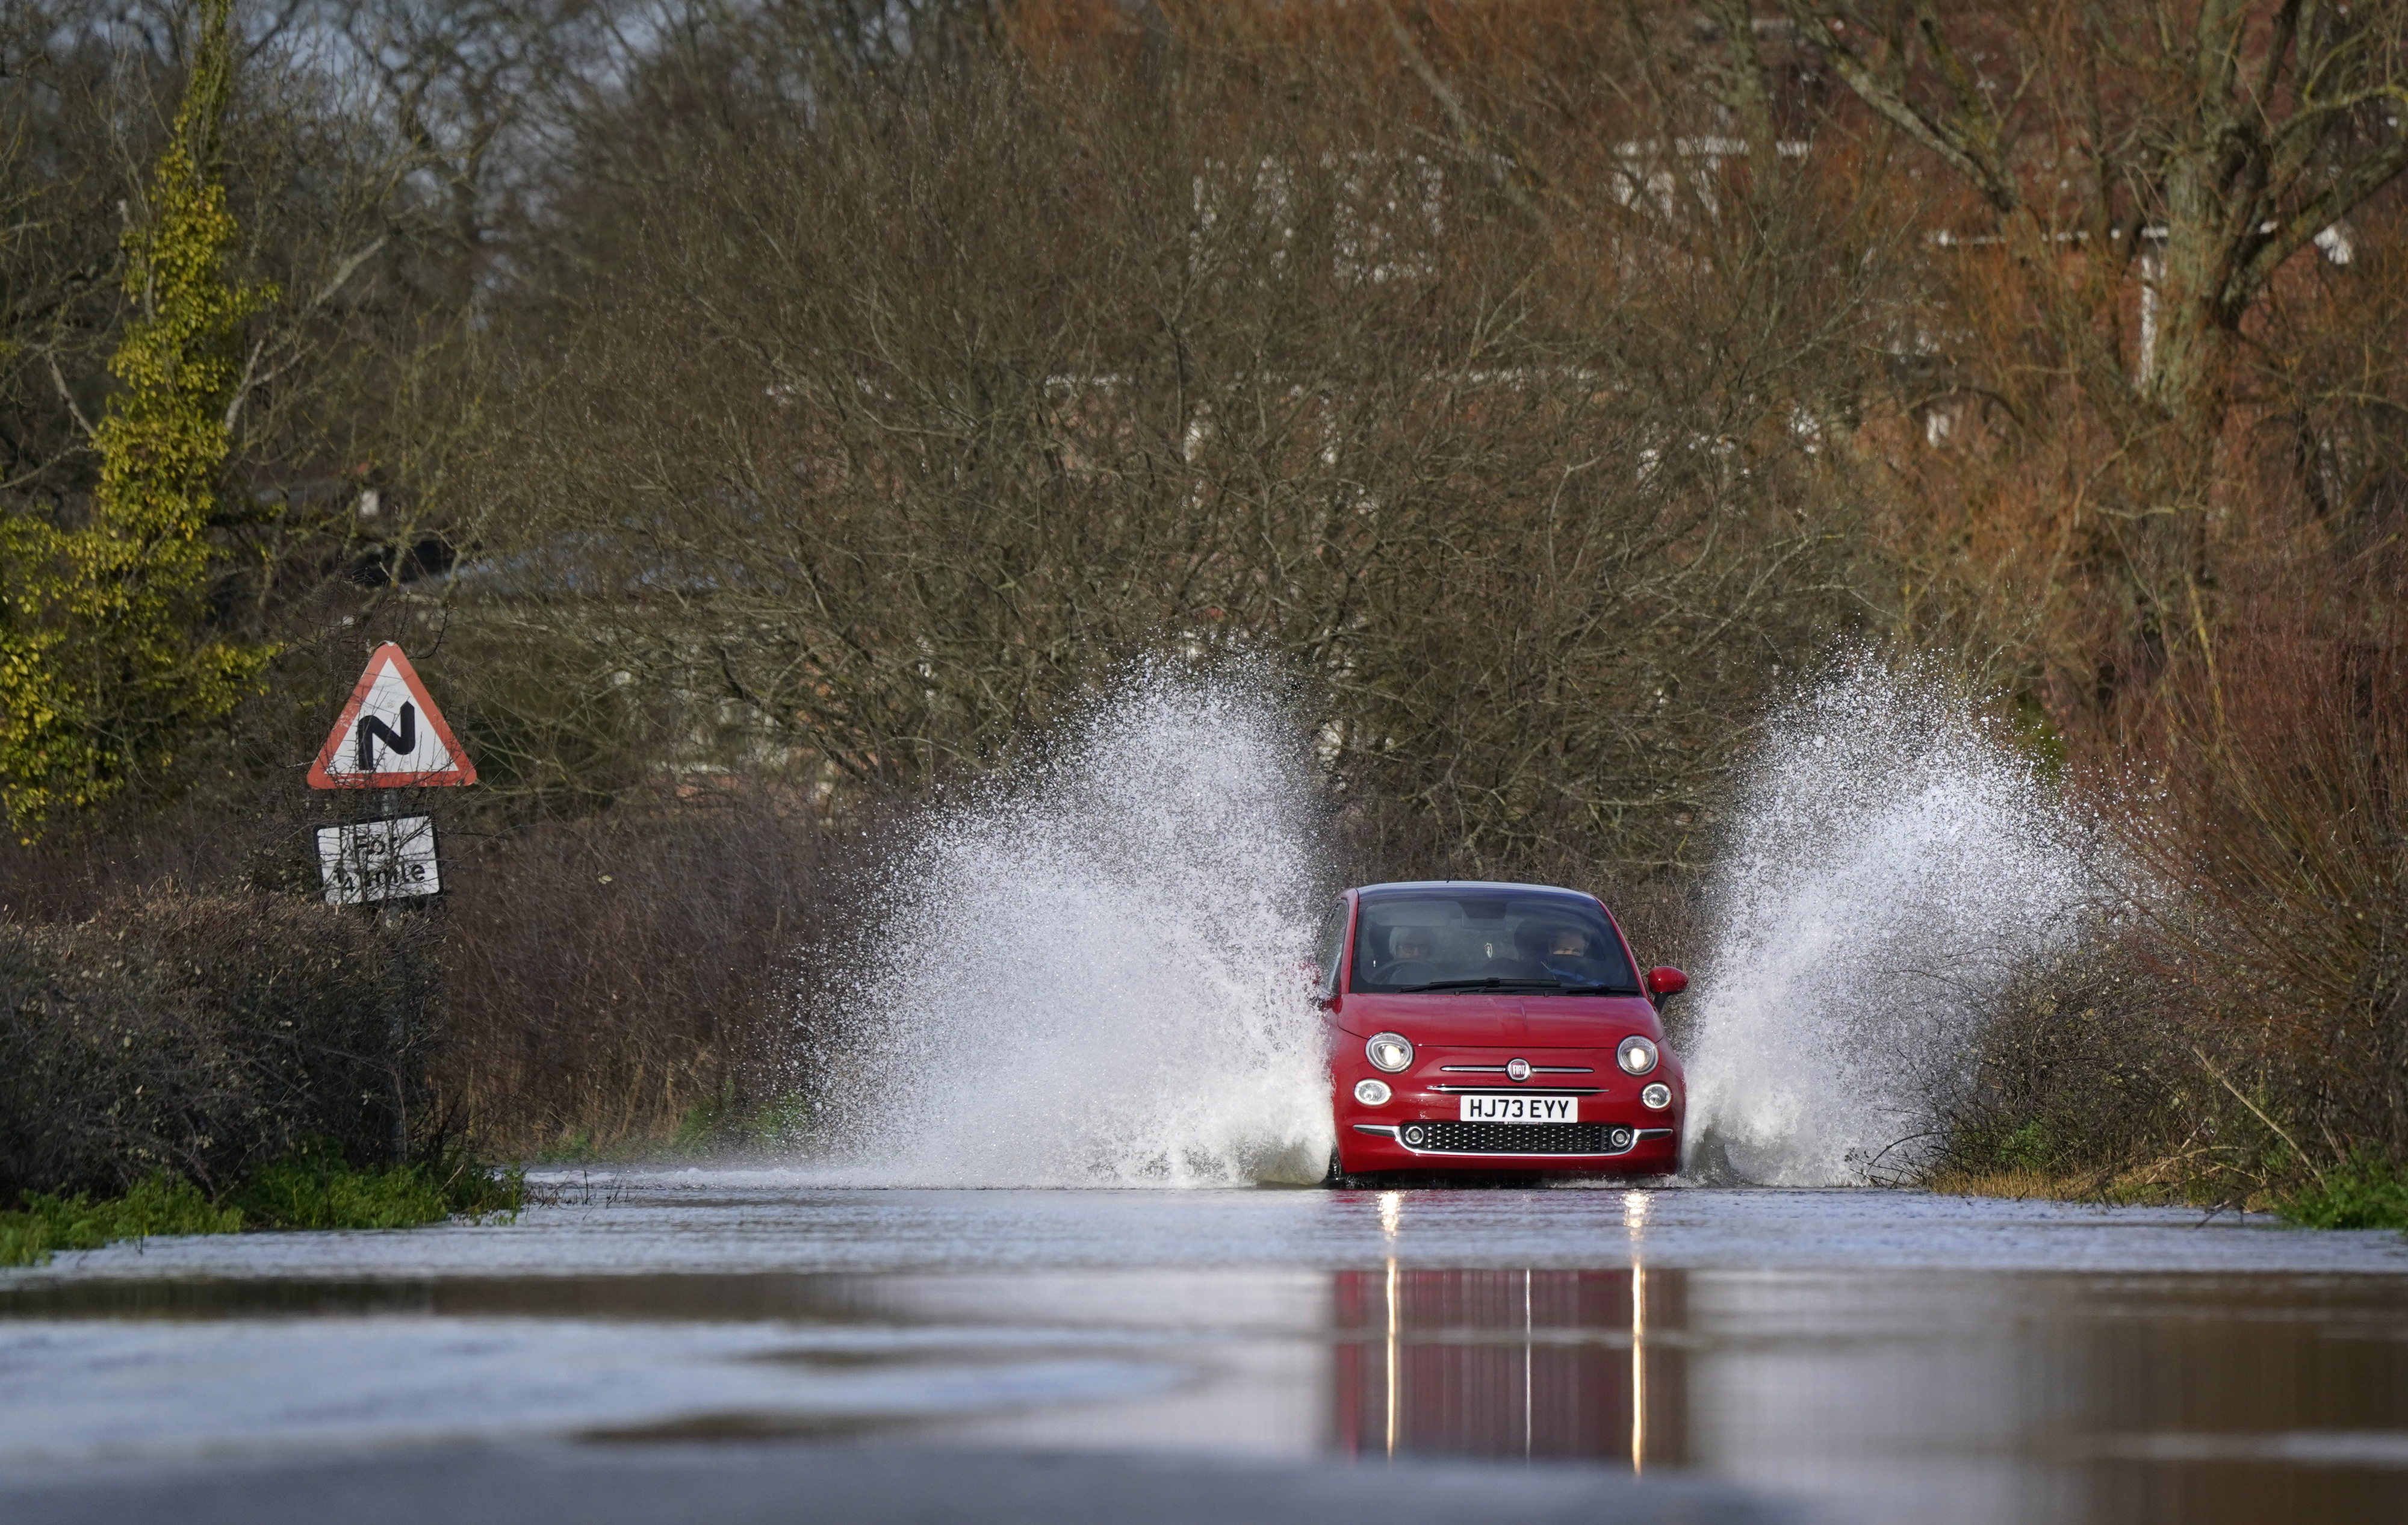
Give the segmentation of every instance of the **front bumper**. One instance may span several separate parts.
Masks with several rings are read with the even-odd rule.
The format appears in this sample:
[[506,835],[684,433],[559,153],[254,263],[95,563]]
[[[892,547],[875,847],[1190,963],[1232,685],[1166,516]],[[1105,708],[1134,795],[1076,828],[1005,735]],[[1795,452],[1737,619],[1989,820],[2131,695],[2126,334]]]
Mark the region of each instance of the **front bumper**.
[[1437,1121],[1379,1124],[1357,1122],[1350,1125],[1356,1134],[1391,1141],[1417,1157],[1612,1159],[1622,1158],[1653,1142],[1674,1138],[1676,1129],[1609,1123],[1516,1125]]
[[[1349,1175],[1390,1172],[1502,1172],[1641,1175],[1678,1173],[1686,1086],[1670,1055],[1656,1073],[1635,1078],[1618,1071],[1611,1046],[1518,1051],[1532,1063],[1526,1083],[1509,1081],[1504,1061],[1517,1051],[1429,1044],[1417,1048],[1415,1064],[1404,1074],[1382,1075],[1349,1045],[1332,1045],[1333,1110],[1341,1172]],[[1465,1094],[1577,1097],[1580,1121],[1534,1123],[1464,1120],[1459,1109]],[[1377,1106],[1359,1103],[1352,1093],[1356,1081],[1375,1077],[1392,1088],[1392,1100]],[[1659,1079],[1670,1088],[1671,1103],[1664,1108],[1645,1107],[1641,1092]]]
[[[1480,1141],[1481,1146],[1463,1148],[1443,1130],[1476,1125],[1348,1122],[1340,1133],[1340,1169],[1349,1175],[1396,1171],[1498,1171],[1597,1174],[1661,1175],[1677,1173],[1681,1165],[1677,1125],[1635,1126],[1616,1124],[1570,1125],[1596,1129],[1606,1136],[1592,1145],[1574,1148],[1546,1147],[1534,1139],[1532,1148],[1516,1148],[1501,1141]],[[1407,1144],[1401,1135],[1411,1127],[1423,1134],[1419,1144]],[[1528,1131],[1541,1131],[1548,1125],[1535,1125]],[[1617,1148],[1616,1134],[1628,1136]]]

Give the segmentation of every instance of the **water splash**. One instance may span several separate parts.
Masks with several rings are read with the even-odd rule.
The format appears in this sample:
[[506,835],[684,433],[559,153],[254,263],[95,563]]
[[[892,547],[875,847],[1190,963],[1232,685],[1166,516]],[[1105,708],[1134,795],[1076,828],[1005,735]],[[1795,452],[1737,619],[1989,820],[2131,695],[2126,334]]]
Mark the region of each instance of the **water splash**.
[[2010,980],[2081,935],[2094,897],[2092,834],[2029,759],[1938,678],[1860,660],[1811,685],[1771,722],[1758,766],[1744,785],[1734,835],[1712,882],[1716,929],[1701,976],[1689,1063],[1688,1157],[1703,1175],[1780,1185],[1831,1185],[1904,1173],[1928,1156],[1937,1108],[1967,1080],[1974,1038]]
[[868,924],[880,929],[844,1014],[846,1059],[828,1074],[827,1112],[847,1178],[924,1185],[1200,1185],[1320,1178],[1329,1154],[1331,1126],[1319,1014],[1309,1004],[1302,974],[1321,853],[1308,753],[1274,683],[1258,673],[1201,679],[1164,666],[1137,670],[1061,735],[1049,759],[930,816],[894,871]]

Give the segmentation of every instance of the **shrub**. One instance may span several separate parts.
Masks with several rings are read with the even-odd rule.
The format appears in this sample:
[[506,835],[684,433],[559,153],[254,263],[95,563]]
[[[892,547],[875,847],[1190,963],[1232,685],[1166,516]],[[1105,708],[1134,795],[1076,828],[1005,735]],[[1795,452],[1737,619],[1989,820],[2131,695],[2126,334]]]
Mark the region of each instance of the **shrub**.
[[2138,886],[2112,938],[2034,977],[2006,1003],[1985,1039],[1972,1088],[1956,1114],[1942,1169],[1959,1175],[2030,1170],[2077,1189],[2161,1193],[2218,1201],[2270,1201],[2300,1223],[2372,1225],[2399,1219],[2408,1144],[2408,669],[2398,614],[2402,579],[2379,568],[2337,594],[2258,595],[2239,603],[2215,659],[2185,659],[2165,674],[2144,742],[2147,786],[2118,789],[2109,814]]
[[2204,1081],[2179,1044],[2180,996],[2152,959],[2149,940],[2128,928],[2027,972],[2007,993],[1977,1047],[1963,1091],[1938,1099],[1949,1129],[1936,1169],[1956,1178],[2023,1173],[2100,1183],[2137,1172],[2170,1191],[2181,1190],[2182,1166],[2169,1163],[2169,1139],[2182,1137],[2184,1112],[2200,1099]]
[[[2168,966],[2188,985],[2182,1046],[2233,1139],[2252,1139],[2260,1158],[2248,1165],[2277,1196],[2307,1189],[2309,1176],[2363,1181],[2408,1163],[2408,632],[2399,613],[2408,577],[2370,552],[2367,570],[2301,593],[2270,588],[2239,604],[2212,662],[2204,657],[2172,674],[2151,740],[2163,789],[2128,834],[2128,847],[2163,886],[2148,911]],[[2307,1196],[2339,1201],[2329,1189]]]
[[480,912],[452,918],[447,950],[452,993],[437,1078],[441,1101],[462,1116],[480,1149],[515,1155],[609,1152],[684,1133],[719,1135],[724,1121],[790,1101],[814,994],[832,972],[810,951],[838,945],[853,883],[877,865],[882,816],[865,809],[847,832],[823,827],[814,811],[795,794],[731,785],[671,800],[630,800],[597,817],[536,825],[473,844],[446,868],[452,895]]
[[116,898],[88,923],[34,928],[0,922],[0,1201],[22,1191],[122,1191],[163,1169],[216,1192],[316,1136],[333,1140],[351,1159],[393,1158],[400,1144],[424,1145],[439,1131],[424,1102],[423,1072],[440,995],[440,967],[429,919],[408,914],[374,918],[266,894],[188,894],[162,885]]

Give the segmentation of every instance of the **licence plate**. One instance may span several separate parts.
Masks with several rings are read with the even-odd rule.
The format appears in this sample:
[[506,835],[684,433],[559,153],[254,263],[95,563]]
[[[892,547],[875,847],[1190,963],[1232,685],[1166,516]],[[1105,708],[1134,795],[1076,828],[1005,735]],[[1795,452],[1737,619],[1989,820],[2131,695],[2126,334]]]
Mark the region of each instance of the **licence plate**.
[[1459,1097],[1459,1119],[1468,1122],[1511,1123],[1525,1124],[1578,1122],[1578,1098],[1529,1095],[1466,1095]]

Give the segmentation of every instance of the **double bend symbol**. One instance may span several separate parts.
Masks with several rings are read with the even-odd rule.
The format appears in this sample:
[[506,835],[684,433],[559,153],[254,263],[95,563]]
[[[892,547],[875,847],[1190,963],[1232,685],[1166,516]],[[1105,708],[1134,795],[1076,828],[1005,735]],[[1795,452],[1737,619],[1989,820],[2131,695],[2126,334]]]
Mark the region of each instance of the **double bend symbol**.
[[417,711],[414,703],[405,702],[399,707],[397,730],[373,715],[362,717],[357,727],[357,770],[365,773],[375,773],[374,746],[380,740],[394,755],[407,755],[414,751],[417,735]]

